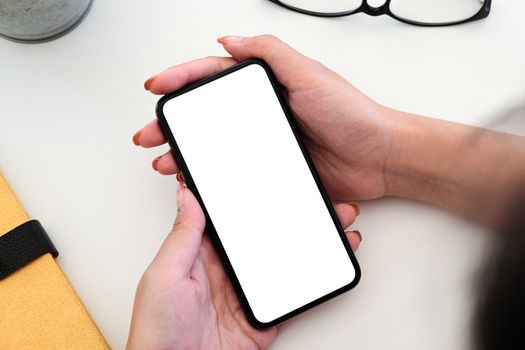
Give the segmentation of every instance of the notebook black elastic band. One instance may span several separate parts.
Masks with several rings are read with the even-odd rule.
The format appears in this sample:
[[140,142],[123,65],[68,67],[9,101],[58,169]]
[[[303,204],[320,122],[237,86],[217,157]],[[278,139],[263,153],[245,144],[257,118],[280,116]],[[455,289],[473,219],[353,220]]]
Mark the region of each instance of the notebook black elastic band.
[[43,255],[49,253],[54,257],[58,257],[58,252],[44,229],[38,220],[31,220],[19,226],[0,237],[0,281],[14,272]]

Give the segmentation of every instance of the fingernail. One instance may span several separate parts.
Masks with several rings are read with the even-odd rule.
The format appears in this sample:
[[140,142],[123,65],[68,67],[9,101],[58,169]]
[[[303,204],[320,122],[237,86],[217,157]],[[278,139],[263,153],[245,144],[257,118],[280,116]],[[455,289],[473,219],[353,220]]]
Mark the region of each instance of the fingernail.
[[362,242],[362,235],[360,231],[358,230],[354,230],[351,232],[354,232],[358,237],[360,242]]
[[161,156],[160,156],[156,158],[152,161],[152,168],[156,171],[158,171],[158,163],[160,160]]
[[179,182],[178,185],[176,198],[177,202],[177,210],[180,210],[182,206],[183,202],[183,196],[184,188],[182,184],[182,183]]
[[149,91],[152,83],[154,81],[155,77],[150,77],[152,78],[147,79],[145,83],[144,84],[144,88]]
[[132,139],[133,143],[137,146],[141,145],[140,144],[139,140],[140,134],[142,130],[137,131],[133,136]]
[[352,203],[349,203],[354,209],[357,217],[358,216],[360,215],[360,208],[358,204],[354,202],[350,202]]
[[224,45],[227,44],[237,44],[243,41],[244,39],[243,37],[234,35],[230,35],[232,36],[226,36],[220,37],[216,40],[220,43]]

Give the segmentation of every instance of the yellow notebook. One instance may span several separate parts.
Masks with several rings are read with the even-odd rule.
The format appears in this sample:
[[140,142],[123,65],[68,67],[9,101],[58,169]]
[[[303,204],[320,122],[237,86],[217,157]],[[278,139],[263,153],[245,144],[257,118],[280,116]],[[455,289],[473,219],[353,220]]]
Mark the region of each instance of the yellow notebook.
[[[110,349],[63,272],[50,254],[45,254],[7,277],[0,281],[0,350],[87,349],[94,350]],[[0,172],[0,236],[28,221],[30,218]]]

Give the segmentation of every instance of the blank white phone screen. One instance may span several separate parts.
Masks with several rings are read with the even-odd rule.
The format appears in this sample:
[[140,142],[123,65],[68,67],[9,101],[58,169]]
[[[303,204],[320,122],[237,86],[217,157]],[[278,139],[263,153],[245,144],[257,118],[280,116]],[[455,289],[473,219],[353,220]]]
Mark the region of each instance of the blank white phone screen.
[[268,323],[296,309],[351,283],[355,277],[355,269],[308,166],[264,68],[257,64],[251,64],[225,76],[169,100],[164,104],[163,113],[232,266],[254,315],[259,322]]

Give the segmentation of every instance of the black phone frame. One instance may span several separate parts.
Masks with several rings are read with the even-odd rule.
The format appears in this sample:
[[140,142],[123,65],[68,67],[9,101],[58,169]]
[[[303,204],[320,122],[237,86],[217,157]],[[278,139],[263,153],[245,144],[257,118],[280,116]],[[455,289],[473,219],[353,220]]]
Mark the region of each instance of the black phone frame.
[[[236,64],[224,70],[188,84],[174,92],[164,96],[157,102],[156,113],[160,127],[170,146],[173,155],[179,167],[187,186],[195,196],[202,208],[205,216],[206,222],[205,230],[215,247],[227,274],[239,299],[241,305],[249,322],[256,328],[268,328],[276,325],[339,295],[351,289],[357,285],[361,277],[361,271],[356,258],[347,239],[343,228],[340,223],[327,193],[322,184],[320,177],[308,152],[300,137],[299,130],[293,115],[280,91],[280,85],[267,63],[260,59],[252,58]],[[261,322],[255,316],[252,310],[218,235],[204,203],[195,184],[181,152],[176,142],[163,113],[164,104],[171,99],[181,95],[253,64],[260,65],[265,71],[287,119],[324,201],[356,273],[352,282],[281,316],[269,322]]]

